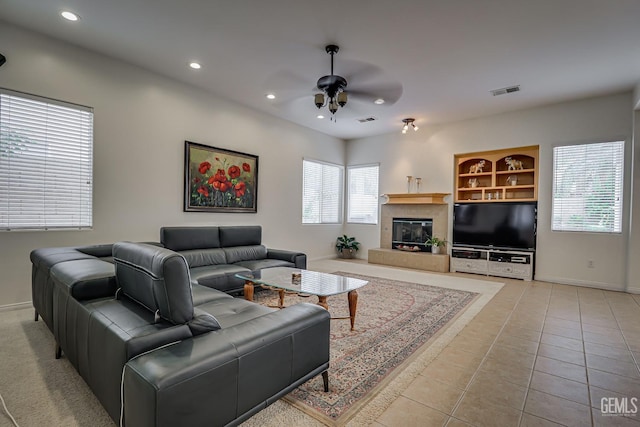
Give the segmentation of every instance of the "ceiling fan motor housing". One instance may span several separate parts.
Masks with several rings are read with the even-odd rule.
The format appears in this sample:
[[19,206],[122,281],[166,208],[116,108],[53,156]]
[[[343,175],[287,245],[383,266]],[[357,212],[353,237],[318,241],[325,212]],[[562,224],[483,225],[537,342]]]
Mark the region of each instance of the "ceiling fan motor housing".
[[[331,75],[327,75],[320,78],[317,83],[317,88],[327,94],[329,101],[329,108],[332,114],[337,110],[337,105],[343,108],[347,101],[347,94],[343,91],[347,86],[347,80],[341,76],[333,74],[333,55],[337,53],[340,48],[336,45],[327,45],[325,48],[326,52],[331,55]],[[315,94],[315,105],[320,109],[324,104],[324,94]]]

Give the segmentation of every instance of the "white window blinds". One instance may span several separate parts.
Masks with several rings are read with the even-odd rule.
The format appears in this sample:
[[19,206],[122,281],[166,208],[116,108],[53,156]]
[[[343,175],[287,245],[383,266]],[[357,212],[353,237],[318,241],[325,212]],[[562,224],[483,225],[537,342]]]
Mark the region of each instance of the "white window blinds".
[[348,208],[347,221],[351,223],[378,224],[378,203],[379,165],[368,165],[366,166],[349,166],[347,170],[348,181]]
[[0,230],[88,228],[92,227],[93,120],[93,109],[11,91],[0,89]]
[[343,169],[341,166],[307,160],[303,160],[303,192],[302,223],[339,223],[342,210]]
[[553,183],[552,230],[558,231],[604,232],[620,233],[622,221],[622,202],[624,159],[624,141],[610,142],[554,147]]

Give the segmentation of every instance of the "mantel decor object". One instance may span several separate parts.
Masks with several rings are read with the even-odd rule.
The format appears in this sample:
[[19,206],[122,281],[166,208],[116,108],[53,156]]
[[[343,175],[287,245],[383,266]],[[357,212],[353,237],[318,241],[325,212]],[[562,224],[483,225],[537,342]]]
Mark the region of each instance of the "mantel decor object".
[[415,177],[416,183],[416,193],[420,193],[421,191],[421,186],[422,178],[418,177],[416,179]]
[[407,193],[411,193],[412,184],[413,178],[413,176],[407,176]]
[[184,211],[198,212],[257,213],[258,156],[240,152],[208,146],[192,142],[185,141],[184,186]]

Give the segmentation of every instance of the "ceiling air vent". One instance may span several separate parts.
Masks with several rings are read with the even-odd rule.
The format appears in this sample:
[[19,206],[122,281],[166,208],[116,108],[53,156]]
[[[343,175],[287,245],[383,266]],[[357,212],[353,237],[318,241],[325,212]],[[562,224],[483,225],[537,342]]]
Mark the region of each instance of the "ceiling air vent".
[[375,117],[365,117],[367,118],[356,119],[361,123],[371,122],[377,120]]
[[520,86],[518,85],[514,85],[516,86],[507,87],[490,91],[494,97],[495,96],[502,95],[516,92],[520,91]]

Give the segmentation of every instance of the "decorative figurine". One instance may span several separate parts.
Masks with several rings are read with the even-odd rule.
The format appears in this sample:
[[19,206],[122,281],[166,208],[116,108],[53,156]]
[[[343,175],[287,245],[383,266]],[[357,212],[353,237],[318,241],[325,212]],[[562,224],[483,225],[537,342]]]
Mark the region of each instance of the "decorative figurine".
[[482,173],[485,165],[485,161],[484,160],[480,160],[479,162],[470,166],[469,173]]
[[511,157],[506,157],[505,161],[508,167],[507,171],[508,170],[522,170],[524,169],[523,162],[519,160],[514,159]]

